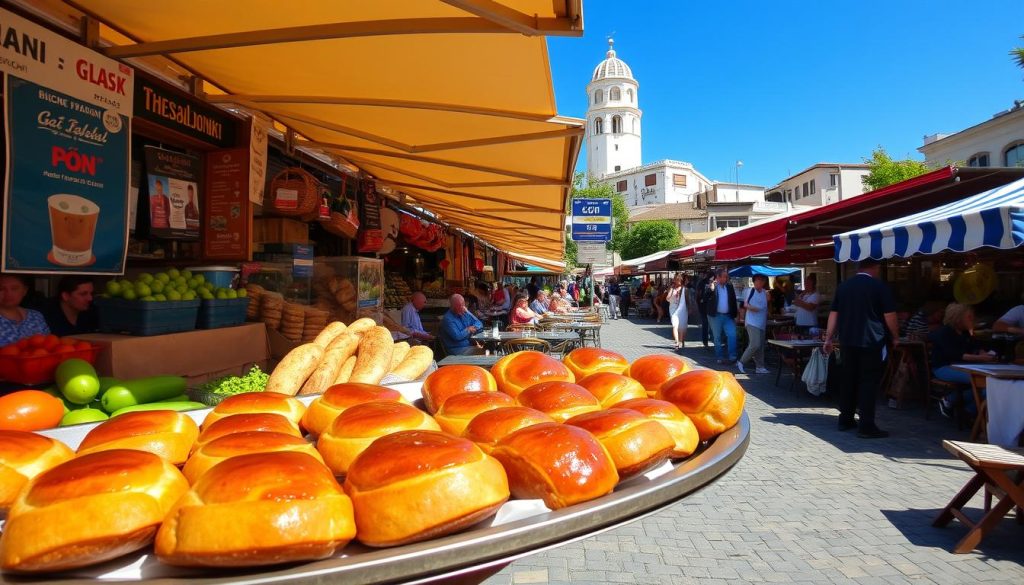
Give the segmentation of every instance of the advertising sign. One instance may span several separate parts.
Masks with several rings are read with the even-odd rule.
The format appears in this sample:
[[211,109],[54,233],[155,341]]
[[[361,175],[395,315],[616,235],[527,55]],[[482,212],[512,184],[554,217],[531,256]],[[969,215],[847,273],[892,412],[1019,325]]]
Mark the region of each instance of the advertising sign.
[[136,79],[134,97],[134,115],[184,135],[221,148],[228,148],[235,144],[237,129],[237,120],[228,113],[218,108],[205,103],[192,96],[165,84],[144,73],[139,72]]
[[199,190],[201,166],[199,159],[193,156],[154,147],[147,146],[145,150],[146,170],[146,184],[148,196],[150,235],[167,239],[198,239],[200,220],[200,195]]
[[577,247],[577,263],[582,264],[603,264],[607,263],[607,251],[605,243],[600,243],[580,242]]
[[608,242],[611,238],[612,228],[611,199],[572,199],[572,222],[571,237],[573,241],[598,242]]
[[302,245],[294,245],[293,250],[293,256],[292,277],[298,279],[307,278],[311,278],[313,274],[314,251],[312,246]]
[[383,246],[384,235],[381,222],[381,202],[373,181],[363,181],[361,185],[362,189],[362,195],[359,207],[360,230],[358,236],[358,249],[359,253],[378,252]]
[[271,119],[261,112],[254,112],[250,124],[249,180],[249,199],[253,204],[262,205],[265,190],[268,161],[268,151],[269,131],[272,126]]
[[203,207],[203,255],[205,259],[231,261],[248,261],[251,256],[250,242],[251,216],[248,188],[249,171],[248,160],[249,148],[239,148],[208,153],[206,157],[205,186],[204,194],[206,203]]

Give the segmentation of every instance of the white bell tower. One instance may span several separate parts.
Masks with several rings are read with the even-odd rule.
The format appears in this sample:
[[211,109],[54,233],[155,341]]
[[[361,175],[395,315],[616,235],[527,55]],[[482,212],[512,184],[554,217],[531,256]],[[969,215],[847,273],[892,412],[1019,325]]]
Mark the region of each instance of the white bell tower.
[[595,68],[591,81],[587,86],[588,103],[587,118],[587,168],[589,174],[599,179],[609,174],[642,166],[641,145],[641,111],[638,106],[638,82],[633,78],[631,70],[627,64],[616,57],[613,39],[609,38],[606,59]]

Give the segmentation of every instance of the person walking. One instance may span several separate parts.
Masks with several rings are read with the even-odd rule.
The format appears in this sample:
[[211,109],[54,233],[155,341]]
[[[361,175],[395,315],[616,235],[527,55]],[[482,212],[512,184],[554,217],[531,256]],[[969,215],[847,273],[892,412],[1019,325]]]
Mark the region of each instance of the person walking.
[[[875,422],[876,394],[883,371],[885,346],[898,338],[898,326],[895,301],[888,287],[879,278],[880,263],[876,260],[868,259],[860,263],[857,274],[843,282],[836,290],[829,315],[823,352],[830,354],[834,346],[833,341],[837,333],[842,352],[842,367],[838,427],[842,431],[858,428],[857,436],[863,438],[886,438],[890,433],[878,428]],[[859,421],[855,421],[854,414],[859,411]]]
[[621,296],[621,289],[616,279],[614,277],[609,280],[607,287],[607,293],[609,301],[609,319],[616,320],[619,318],[619,305]]
[[697,309],[699,313],[701,324],[701,334],[703,346],[709,348],[709,340],[711,337],[711,330],[707,312],[706,311],[706,305],[711,285],[714,280],[714,272],[709,272],[705,277],[700,280],[697,289]]
[[678,350],[684,346],[685,342],[685,332],[681,341],[679,328],[680,320],[680,311],[686,314],[686,308],[683,275],[676,275],[666,297],[669,304],[668,310],[674,343],[674,348]]
[[711,283],[706,297],[705,310],[709,320],[716,347],[716,356],[721,364],[734,363],[737,359],[736,320],[737,314],[737,305],[735,289],[729,281],[728,269],[720,268],[715,271],[715,279]]
[[754,373],[761,374],[769,372],[765,366],[765,359],[764,355],[768,312],[768,297],[765,287],[767,283],[767,276],[757,275],[753,277],[754,285],[747,293],[744,305],[744,320],[748,341],[747,349],[736,363],[737,370],[746,374],[744,364],[753,359],[756,368]]

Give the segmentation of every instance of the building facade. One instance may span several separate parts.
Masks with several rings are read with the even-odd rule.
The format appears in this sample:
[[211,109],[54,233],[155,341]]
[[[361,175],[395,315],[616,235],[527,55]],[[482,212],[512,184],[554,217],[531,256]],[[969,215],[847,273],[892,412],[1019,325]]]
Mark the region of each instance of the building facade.
[[587,171],[594,177],[600,179],[609,174],[641,166],[642,162],[641,147],[641,111],[639,107],[638,82],[633,78],[632,71],[626,63],[617,57],[613,45],[614,41],[610,38],[605,60],[598,64],[586,89],[588,102],[587,118]]
[[925,136],[923,146],[918,149],[925,157],[927,164],[937,167],[952,163],[975,167],[1009,167],[1024,166],[1024,100],[1016,100],[1012,108],[996,114],[991,119],[956,133],[948,135],[936,134]]
[[860,195],[867,192],[862,180],[870,171],[867,164],[838,163],[818,163],[802,171],[785,179],[767,191],[766,201],[785,203],[796,206],[817,207],[834,203]]
[[626,205],[631,208],[654,205],[690,202],[694,201],[696,194],[709,188],[713,184],[689,163],[669,160],[663,160],[605,175],[600,181],[610,184],[614,190],[625,198]]

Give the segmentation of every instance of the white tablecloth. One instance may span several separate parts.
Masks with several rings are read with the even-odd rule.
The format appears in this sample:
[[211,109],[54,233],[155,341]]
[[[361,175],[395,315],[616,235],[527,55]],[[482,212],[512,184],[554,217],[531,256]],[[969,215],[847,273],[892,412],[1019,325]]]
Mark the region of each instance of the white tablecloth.
[[1006,380],[989,377],[986,386],[986,395],[988,415],[987,435],[989,443],[1009,447],[1017,447],[1018,437],[1024,429],[1024,380]]

